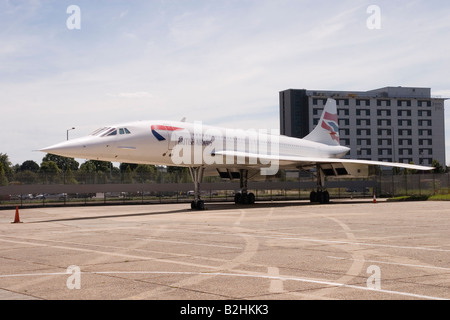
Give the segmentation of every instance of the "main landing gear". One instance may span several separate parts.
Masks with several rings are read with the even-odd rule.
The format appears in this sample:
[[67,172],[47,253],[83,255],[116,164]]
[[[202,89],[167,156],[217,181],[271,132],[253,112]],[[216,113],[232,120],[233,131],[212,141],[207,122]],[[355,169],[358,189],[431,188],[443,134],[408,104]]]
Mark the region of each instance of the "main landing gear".
[[324,204],[328,204],[330,201],[330,196],[328,192],[329,191],[316,190],[318,191],[312,191],[310,194],[310,202],[313,203],[320,202],[318,203]]
[[330,201],[330,197],[329,192],[324,189],[325,181],[325,175],[321,167],[318,164],[317,169],[317,191],[312,191],[310,194],[310,202],[313,203],[328,204]]
[[240,193],[236,193],[234,197],[234,200],[235,204],[250,204],[250,205],[255,203],[255,195],[252,193],[248,193],[248,170],[244,169],[240,169]]

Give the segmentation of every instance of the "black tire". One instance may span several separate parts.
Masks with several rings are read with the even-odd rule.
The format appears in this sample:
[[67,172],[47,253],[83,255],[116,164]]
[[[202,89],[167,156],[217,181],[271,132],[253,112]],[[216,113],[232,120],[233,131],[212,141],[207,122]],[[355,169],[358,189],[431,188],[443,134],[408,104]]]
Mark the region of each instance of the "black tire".
[[255,202],[255,195],[253,193],[249,193],[247,197],[248,201],[248,204],[254,204]]
[[324,203],[328,204],[330,201],[330,196],[328,191],[325,191],[324,194]]
[[313,191],[310,194],[310,202],[313,203],[318,201],[318,199],[317,192]]
[[196,208],[198,210],[203,210],[205,209],[204,205],[204,201],[203,200],[199,200],[197,203]]

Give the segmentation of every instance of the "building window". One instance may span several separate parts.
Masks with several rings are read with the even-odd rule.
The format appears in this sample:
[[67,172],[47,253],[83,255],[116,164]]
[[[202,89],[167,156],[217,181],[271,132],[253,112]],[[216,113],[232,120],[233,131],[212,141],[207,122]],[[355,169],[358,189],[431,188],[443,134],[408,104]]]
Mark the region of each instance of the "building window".
[[361,99],[357,99],[356,101],[356,105],[359,106],[370,106],[370,100],[364,99],[365,100]]
[[397,112],[398,116],[411,116],[411,110],[398,110]]
[[358,126],[362,125],[369,126],[370,126],[370,119],[357,119],[356,121]]
[[432,146],[432,139],[419,139],[419,145],[422,145],[420,146],[425,145]]
[[432,103],[431,105],[431,101],[429,101],[419,100],[418,102],[418,106],[421,107],[431,107]]
[[404,146],[411,146],[412,144],[412,139],[399,139],[398,142],[399,140],[399,145]]
[[392,133],[391,129],[378,129],[377,132],[379,136],[388,135],[390,136]]
[[404,106],[410,107],[411,105],[411,100],[398,100],[397,102],[397,106],[401,107]]
[[380,116],[391,116],[391,110],[379,109],[377,111],[377,115]]
[[432,126],[432,120],[418,120],[418,125],[421,126]]
[[408,119],[398,119],[398,125],[401,126],[410,126],[412,125],[412,121]]
[[381,146],[391,146],[392,144],[392,139],[389,139],[382,138],[378,139],[378,145]]
[[418,110],[418,116],[421,117],[430,117],[431,115],[431,111],[429,110]]
[[371,139],[357,139],[357,145],[360,146],[370,146],[371,144]]
[[386,100],[378,99],[377,102],[377,106],[391,106],[391,100]]
[[378,155],[392,155],[392,149],[390,148],[382,148],[378,149]]
[[378,119],[377,121],[377,125],[380,126],[391,126],[391,120],[389,119]]
[[432,136],[432,130],[430,129],[419,129],[419,136]]
[[364,116],[370,116],[370,109],[357,109],[356,111],[356,115],[359,116],[363,115]]
[[412,134],[412,130],[410,129],[399,129],[398,131],[398,135],[401,136],[411,136]]
[[337,99],[336,101],[338,106],[343,106],[341,105],[348,106],[349,106],[349,99]]
[[319,108],[313,108],[313,115],[320,115],[322,113],[323,109]]
[[412,155],[412,149],[408,148],[400,148],[399,151],[399,155]]
[[357,129],[357,134],[358,136],[363,135],[371,135],[371,129]]

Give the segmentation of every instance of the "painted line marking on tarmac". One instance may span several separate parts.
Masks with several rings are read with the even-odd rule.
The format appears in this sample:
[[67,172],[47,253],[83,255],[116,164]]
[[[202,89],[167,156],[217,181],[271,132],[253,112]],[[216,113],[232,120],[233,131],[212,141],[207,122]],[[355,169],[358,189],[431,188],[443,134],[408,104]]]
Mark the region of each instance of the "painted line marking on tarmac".
[[189,242],[179,241],[166,240],[149,238],[135,238],[138,240],[148,241],[155,242],[161,242],[179,244],[184,244],[198,246],[216,247],[220,248],[237,249],[243,249],[242,247],[228,246],[221,245],[203,244]]
[[363,260],[348,258],[329,256],[327,258],[335,259],[340,260],[360,261],[362,261],[370,263],[385,264],[402,266],[409,267],[425,268],[432,269],[448,271],[450,271],[450,268],[432,266],[420,265],[408,264],[389,262],[373,260]]
[[[81,272],[81,274],[97,274],[101,275],[116,274],[141,274],[156,275],[160,274],[165,275],[190,275],[197,276],[201,275],[210,276],[238,277],[245,278],[252,278],[265,279],[273,281],[292,281],[308,283],[331,286],[332,287],[339,287],[379,293],[383,293],[395,295],[406,296],[420,299],[441,300],[450,300],[447,298],[438,297],[390,290],[376,289],[360,286],[346,284],[322,280],[309,279],[285,276],[272,276],[268,275],[246,274],[227,273],[203,272],[177,272],[155,271],[100,271],[98,272]],[[57,272],[53,273],[20,274],[0,275],[0,278],[15,277],[46,276],[50,276],[55,275],[59,276],[63,275],[67,276],[68,272]]]

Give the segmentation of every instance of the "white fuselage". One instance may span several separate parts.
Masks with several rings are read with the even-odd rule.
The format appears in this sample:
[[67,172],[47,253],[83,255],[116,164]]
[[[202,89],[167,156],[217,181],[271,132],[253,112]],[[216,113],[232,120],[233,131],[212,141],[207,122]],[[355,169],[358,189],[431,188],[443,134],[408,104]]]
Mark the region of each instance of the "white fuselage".
[[199,123],[192,123],[169,121],[140,121],[113,126],[100,129],[88,136],[64,142],[41,150],[50,153],[68,157],[117,162],[174,166],[213,165],[217,167],[231,167],[235,165],[225,159],[213,158],[215,152],[224,150],[241,152],[249,154],[267,154],[271,155],[334,158],[340,158],[348,152],[349,148],[342,146],[333,146],[301,139],[271,134],[267,131],[227,129],[223,128],[203,125]]

